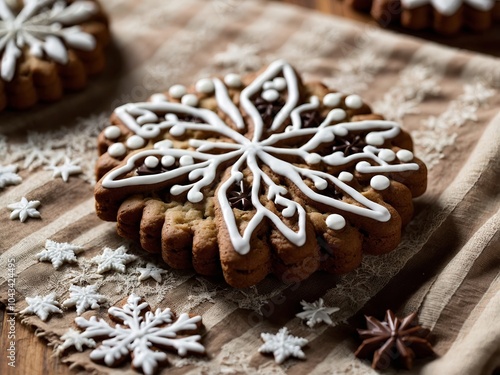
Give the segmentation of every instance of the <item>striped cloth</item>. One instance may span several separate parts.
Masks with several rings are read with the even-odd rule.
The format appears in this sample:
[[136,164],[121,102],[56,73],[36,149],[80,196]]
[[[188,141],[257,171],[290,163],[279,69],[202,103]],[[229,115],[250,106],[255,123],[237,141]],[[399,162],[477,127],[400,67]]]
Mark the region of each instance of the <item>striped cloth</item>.
[[[17,277],[16,288],[17,312],[26,307],[25,298],[56,292],[59,303],[68,298],[68,288],[78,275],[90,283],[100,283],[99,292],[109,297],[110,305],[118,304],[132,291],[145,296],[152,306],[168,307],[177,312],[188,311],[202,315],[206,330],[202,340],[209,354],[205,357],[181,359],[173,355],[163,374],[218,374],[223,373],[272,374],[375,374],[368,361],[357,360],[352,353],[359,343],[354,327],[364,327],[364,313],[382,318],[387,307],[401,316],[418,310],[421,324],[432,329],[437,360],[418,362],[412,373],[435,374],[489,374],[500,365],[500,146],[500,60],[459,51],[282,4],[254,1],[218,0],[207,1],[107,0],[105,5],[111,15],[114,40],[107,74],[95,80],[84,93],[70,95],[62,102],[27,113],[4,113],[0,122],[0,164],[18,164],[23,183],[0,190],[0,300],[7,304],[7,260],[15,259]],[[101,253],[104,247],[116,248],[125,242],[115,234],[114,224],[101,222],[93,211],[92,170],[95,159],[95,137],[117,103],[143,100],[150,94],[176,83],[189,84],[207,75],[256,70],[276,58],[285,58],[309,79],[320,79],[333,89],[360,94],[379,113],[403,123],[414,138],[416,153],[429,165],[429,187],[427,193],[416,201],[416,214],[396,251],[381,257],[365,257],[361,268],[341,278],[319,273],[299,285],[285,286],[270,277],[254,289],[234,290],[217,281],[197,277],[189,272],[168,271],[161,282],[137,282],[138,267],[151,260],[130,243],[130,251],[141,258],[128,266],[126,274],[106,274],[99,278],[92,269],[91,259]],[[275,332],[283,326],[309,341],[305,361],[290,359],[279,367],[270,357],[259,355],[260,332]],[[79,245],[85,249],[77,264],[67,264],[55,271],[51,264],[36,260],[47,239]],[[319,325],[311,329],[294,316],[301,311],[300,300],[314,301],[323,296],[326,305],[341,308],[332,317],[336,326]],[[70,309],[43,322],[35,316],[26,316],[24,322],[35,327],[55,346],[62,334],[72,326],[76,313]],[[6,206],[24,197],[41,201],[41,220],[11,221]],[[44,167],[66,154],[80,161],[85,173],[64,183]],[[128,363],[114,370],[91,362],[88,350],[82,353],[70,351],[62,357],[65,362],[101,373],[134,373]],[[105,316],[106,308],[83,314]]]

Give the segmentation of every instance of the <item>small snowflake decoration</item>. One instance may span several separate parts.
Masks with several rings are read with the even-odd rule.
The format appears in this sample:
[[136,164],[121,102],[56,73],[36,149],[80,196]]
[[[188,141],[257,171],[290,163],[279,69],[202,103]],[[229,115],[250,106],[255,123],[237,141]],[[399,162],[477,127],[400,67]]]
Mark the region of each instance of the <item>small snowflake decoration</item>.
[[168,272],[164,269],[157,267],[152,263],[148,262],[146,266],[147,267],[137,267],[137,271],[141,272],[137,280],[141,281],[148,280],[146,279],[152,278],[159,283],[162,281],[162,274],[164,274]]
[[22,178],[16,173],[18,168],[16,165],[12,165],[2,166],[0,164],[0,188],[3,188],[9,185],[16,185],[22,182]]
[[296,314],[296,317],[306,321],[307,325],[312,328],[319,323],[325,323],[331,326],[333,323],[329,315],[339,311],[339,307],[328,307],[324,306],[324,302],[321,297],[318,301],[311,303],[304,301],[300,301],[304,311],[300,313]]
[[20,311],[20,315],[21,314],[37,315],[42,321],[46,321],[50,314],[55,313],[62,313],[59,302],[55,300],[56,296],[54,292],[44,296],[27,297],[26,301],[29,305],[24,310]]
[[11,221],[12,220],[18,219],[22,222],[26,221],[29,218],[42,218],[39,212],[36,208],[40,205],[40,201],[34,200],[36,201],[28,201],[26,197],[22,197],[21,201],[11,204],[7,206],[12,212],[10,216]]
[[102,254],[97,256],[92,259],[94,263],[98,264],[97,272],[101,274],[111,270],[117,271],[124,274],[126,267],[125,265],[137,259],[136,255],[127,254],[127,249],[123,245],[115,250],[105,247]]
[[309,343],[307,339],[306,339],[290,335],[287,328],[284,327],[279,330],[277,334],[261,333],[261,339],[265,342],[259,349],[259,353],[273,353],[276,364],[281,364],[290,356],[305,360],[305,355],[301,348]]
[[58,269],[64,263],[74,263],[78,261],[75,255],[83,251],[82,247],[66,243],[61,243],[50,240],[47,240],[45,244],[45,250],[35,255],[39,261],[50,261],[55,269]]
[[99,304],[107,302],[107,298],[101,294],[97,293],[97,289],[98,289],[96,285],[90,285],[83,287],[71,285],[69,291],[70,289],[70,298],[62,302],[64,307],[69,307],[76,306],[77,315],[81,315],[85,311],[89,309],[97,309],[101,306]]
[[96,348],[96,343],[93,339],[85,337],[82,333],[71,328],[66,333],[61,336],[61,340],[63,340],[63,343],[57,346],[55,350],[56,354],[61,354],[67,349],[71,347],[75,347],[77,351],[82,352],[84,346],[91,348]]
[[82,173],[82,168],[75,163],[77,162],[70,161],[72,160],[65,156],[65,162],[63,165],[57,166],[53,163],[44,169],[53,171],[53,178],[61,177],[64,182],[68,182],[70,175],[78,174]]
[[204,347],[199,342],[202,336],[189,333],[198,329],[198,323],[202,322],[200,316],[191,317],[187,314],[181,314],[176,320],[169,308],[162,310],[158,308],[154,313],[150,311],[148,303],[143,301],[139,296],[132,294],[122,308],[112,307],[108,310],[110,317],[115,321],[122,323],[112,326],[103,320],[92,317],[88,320],[82,317],[77,317],[74,322],[85,331],[81,335],[86,338],[96,338],[109,337],[96,349],[91,352],[90,359],[97,361],[102,361],[108,366],[113,366],[127,358],[131,354],[133,367],[141,369],[144,374],[149,375],[154,373],[160,363],[164,363],[167,359],[167,355],[163,352],[158,351],[155,349],[163,348],[177,351],[177,355],[184,356],[189,352],[200,353],[205,353]]
[[93,36],[82,31],[80,27],[74,25],[87,19],[97,11],[96,4],[90,1],[74,1],[69,4],[64,0],[36,0],[26,1],[18,13],[12,4],[17,4],[17,2],[0,0],[0,50],[1,64],[0,73],[2,80],[11,81],[14,76],[17,62],[22,56],[24,52],[36,58],[47,58],[61,64],[66,64],[68,60],[68,47],[89,51],[95,48],[96,42]]

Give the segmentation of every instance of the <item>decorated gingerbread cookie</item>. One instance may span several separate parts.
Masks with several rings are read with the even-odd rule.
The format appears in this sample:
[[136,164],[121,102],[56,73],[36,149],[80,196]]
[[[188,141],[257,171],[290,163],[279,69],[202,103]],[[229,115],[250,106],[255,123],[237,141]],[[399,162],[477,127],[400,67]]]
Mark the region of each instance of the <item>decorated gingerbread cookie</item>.
[[80,90],[86,86],[88,78],[104,69],[105,61],[103,49],[109,39],[109,32],[107,24],[107,18],[96,0],[0,0],[0,110],[5,108],[24,109],[32,106],[39,102],[52,102],[61,98],[64,91]]
[[286,282],[295,282],[306,278],[320,268],[336,274],[349,272],[360,265],[363,254],[383,254],[395,249],[399,242],[403,226],[411,219],[413,212],[412,198],[421,195],[426,189],[426,166],[413,155],[411,137],[395,123],[373,113],[358,95],[348,95],[328,89],[319,82],[303,83],[293,67],[284,61],[277,61],[256,74],[241,76],[232,74],[219,78],[202,78],[191,88],[175,84],[165,93],[153,95],[148,102],[126,104],[117,108],[112,115],[112,124],[99,135],[100,157],[96,167],[98,182],[95,189],[96,209],[100,219],[117,222],[117,231],[121,236],[138,242],[147,252],[160,253],[167,264],[178,269],[193,268],[202,275],[223,274],[227,282],[238,288],[256,284],[272,272]]
[[362,10],[371,10],[371,15],[383,24],[400,21],[402,25],[411,29],[417,30],[433,28],[440,33],[445,34],[453,34],[457,32],[464,26],[475,31],[482,31],[491,27],[494,22],[500,22],[500,0],[347,0],[355,9]]

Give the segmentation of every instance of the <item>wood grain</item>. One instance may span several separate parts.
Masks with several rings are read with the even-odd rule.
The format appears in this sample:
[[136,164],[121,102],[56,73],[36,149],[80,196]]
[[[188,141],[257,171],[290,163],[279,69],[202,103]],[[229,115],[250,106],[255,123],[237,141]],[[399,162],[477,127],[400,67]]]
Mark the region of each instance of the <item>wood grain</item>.
[[[0,375],[39,374],[52,374],[65,375],[76,374],[76,370],[71,370],[52,355],[52,348],[48,347],[43,339],[38,338],[30,328],[22,325],[18,316],[16,326],[16,368],[8,367],[8,362],[5,358],[9,342],[6,331],[8,315],[0,308],[0,319],[3,323],[0,327],[0,352],[2,356],[0,360]],[[500,27],[498,24],[495,28],[479,36],[465,31],[453,38],[447,38],[436,35],[430,31],[426,32],[414,33],[395,27],[391,29],[404,33],[420,37],[451,46],[464,48],[479,52],[500,56]],[[318,10],[325,13],[332,14],[363,22],[374,23],[369,15],[356,12],[343,5],[342,0],[282,0],[280,1]]]

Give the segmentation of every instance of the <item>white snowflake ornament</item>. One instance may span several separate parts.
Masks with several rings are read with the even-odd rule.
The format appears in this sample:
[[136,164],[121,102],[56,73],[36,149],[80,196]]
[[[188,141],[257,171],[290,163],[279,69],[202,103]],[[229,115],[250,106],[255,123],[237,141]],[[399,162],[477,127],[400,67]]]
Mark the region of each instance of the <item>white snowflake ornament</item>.
[[98,309],[100,306],[100,304],[107,302],[107,298],[97,292],[98,287],[95,285],[90,285],[82,287],[74,285],[71,285],[69,289],[70,291],[70,298],[62,302],[63,307],[69,307],[76,306],[77,315],[81,315],[85,311],[89,309]]
[[259,353],[273,353],[276,364],[281,364],[290,356],[305,360],[305,353],[300,349],[304,346],[308,344],[308,340],[306,339],[290,335],[287,328],[284,327],[279,330],[277,334],[261,333],[261,339],[265,342],[259,349]]
[[77,163],[72,161],[67,157],[65,157],[65,164],[58,166],[53,163],[44,169],[53,171],[53,178],[61,177],[64,182],[68,182],[70,175],[78,174],[82,173],[82,168],[76,164]]
[[152,278],[159,283],[162,281],[162,274],[164,274],[168,272],[164,269],[157,267],[152,263],[148,262],[146,266],[147,267],[137,267],[137,271],[141,272],[140,273],[139,278],[138,276],[139,281],[142,281]]
[[19,313],[23,315],[26,314],[33,315],[37,315],[42,321],[46,321],[50,314],[55,313],[62,313],[59,302],[55,300],[56,296],[54,292],[44,296],[27,297],[26,301],[29,305],[23,310]]
[[10,216],[11,221],[12,220],[18,219],[22,222],[26,221],[29,218],[41,218],[40,212],[36,208],[40,205],[40,201],[37,200],[33,201],[28,201],[26,197],[22,197],[21,201],[11,204],[7,206],[12,212]]
[[65,333],[61,336],[61,340],[63,340],[63,343],[57,346],[55,350],[56,354],[60,354],[70,347],[75,347],[77,351],[82,352],[84,346],[91,348],[96,348],[96,343],[93,339],[85,337],[82,333],[71,328]]
[[329,315],[339,311],[339,307],[328,307],[324,306],[324,302],[322,298],[312,303],[309,303],[305,301],[300,301],[304,311],[300,313],[296,314],[296,317],[306,321],[307,325],[312,328],[319,323],[325,323],[331,326],[333,323]]
[[121,273],[125,272],[126,267],[125,265],[137,259],[137,256],[129,254],[127,254],[127,249],[123,245],[115,250],[110,249],[112,248],[105,247],[102,254],[97,256],[92,259],[94,263],[98,263],[98,268],[97,272],[101,274],[108,271],[113,270]]
[[91,1],[80,1],[68,2],[64,0],[37,0],[23,1],[21,9],[16,9],[18,2],[0,0],[0,54],[1,58],[0,73],[1,78],[8,82],[14,77],[17,61],[26,53],[37,58],[46,58],[65,65],[68,61],[68,47],[89,51],[96,47],[96,42],[93,36],[85,32],[76,24],[90,18],[97,10],[96,4]]
[[22,178],[16,173],[18,168],[16,165],[12,165],[2,166],[0,164],[0,188],[3,188],[9,185],[16,185],[21,183],[22,182]]
[[202,336],[190,333],[198,329],[198,325],[201,321],[201,316],[191,317],[187,314],[181,314],[176,320],[169,307],[163,310],[158,308],[154,313],[150,311],[148,303],[143,301],[139,296],[132,294],[128,298],[124,306],[120,308],[116,307],[109,308],[108,313],[113,320],[122,323],[112,326],[104,320],[92,317],[88,320],[82,317],[78,317],[74,320],[80,328],[84,329],[83,336],[87,338],[109,337],[96,349],[91,352],[90,356],[92,360],[104,362],[108,366],[113,366],[128,357],[132,356],[132,366],[141,370],[144,374],[149,375],[153,374],[161,363],[166,362],[167,358],[166,353],[156,350],[161,348],[175,350],[179,356],[185,356],[188,352],[199,353],[205,353],[204,346],[199,343]]
[[83,251],[83,248],[79,246],[66,243],[61,243],[54,241],[50,240],[46,240],[45,246],[45,250],[35,255],[39,261],[50,261],[55,269],[58,269],[64,263],[75,263],[77,260],[75,255]]

